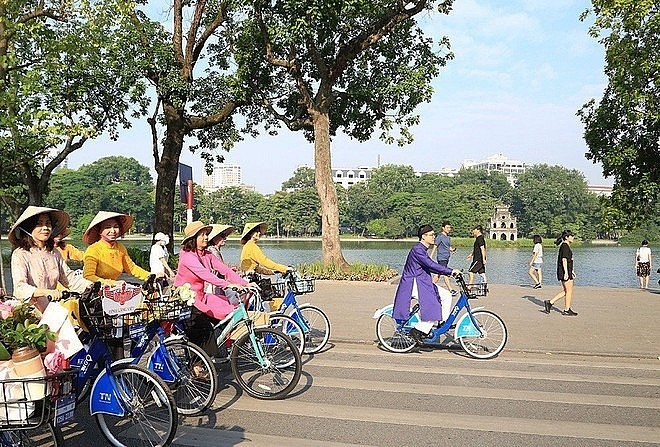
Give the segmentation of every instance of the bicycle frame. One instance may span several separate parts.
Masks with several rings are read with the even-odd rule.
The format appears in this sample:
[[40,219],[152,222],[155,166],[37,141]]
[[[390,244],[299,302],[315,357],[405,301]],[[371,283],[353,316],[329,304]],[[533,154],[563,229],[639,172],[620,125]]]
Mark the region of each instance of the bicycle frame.
[[296,296],[293,291],[289,289],[279,309],[274,313],[285,313],[286,309],[292,306],[294,310],[288,315],[296,321],[301,327],[305,333],[311,331],[305,319],[300,312],[300,306],[297,301]]
[[215,325],[214,330],[229,320],[225,327],[215,340],[219,347],[229,338],[231,332],[238,327],[243,322],[245,323],[247,331],[249,337],[260,365],[262,368],[266,368],[270,365],[262,345],[258,343],[253,330],[253,323],[248,314],[244,304],[240,304],[229,316]]
[[180,381],[180,376],[181,366],[178,360],[170,355],[165,346],[165,339],[166,334],[159,321],[155,320],[148,323],[138,323],[129,327],[129,336],[134,343],[130,352],[130,358],[119,360],[115,363],[122,362],[126,362],[134,364],[138,364],[143,356],[147,351],[150,341],[157,336],[157,344],[156,349],[150,356],[148,360],[148,369],[154,372],[167,383],[174,383]]
[[[478,323],[472,314],[473,309],[469,306],[468,296],[462,291],[448,318],[443,324],[433,330],[430,337],[424,341],[430,344],[439,343],[439,337],[451,330],[451,327],[458,318],[454,334],[454,338],[469,337],[479,337],[484,334]],[[408,319],[404,320],[395,319],[398,331],[402,333],[408,333],[413,327],[415,323],[419,322],[418,306],[416,305],[411,311]],[[393,315],[393,303],[376,311],[373,317],[376,320],[381,314]],[[464,308],[465,312],[459,318],[459,315]],[[480,307],[473,310],[482,309]]]
[[[129,400],[131,396],[127,395],[125,390],[119,385],[112,371],[111,354],[106,344],[99,338],[94,336],[88,348],[82,350],[71,359],[71,366],[79,368],[76,384],[76,389],[81,390],[86,381],[95,378],[90,394],[90,414],[102,413],[119,416],[125,416],[128,410],[122,403]],[[95,368],[100,362],[104,362],[102,368]]]

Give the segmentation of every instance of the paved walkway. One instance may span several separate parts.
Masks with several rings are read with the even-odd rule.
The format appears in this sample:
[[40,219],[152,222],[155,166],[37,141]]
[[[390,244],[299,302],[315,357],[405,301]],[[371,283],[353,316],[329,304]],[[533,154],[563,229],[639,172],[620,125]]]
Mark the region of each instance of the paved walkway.
[[[561,289],[557,283],[546,285],[541,289],[508,285],[489,284],[489,296],[470,301],[473,307],[482,306],[497,313],[505,322],[510,335],[505,349],[527,352],[568,353],[651,358],[660,358],[660,288],[646,290],[623,288],[580,287],[577,281],[574,293],[572,308],[580,314],[576,317],[565,317],[560,314],[564,302],[559,301],[549,316],[542,312],[544,300],[552,298]],[[322,281],[318,280],[315,293],[299,296],[299,302],[311,302],[323,309],[329,317],[332,325],[331,340],[371,343],[376,342],[374,312],[378,309],[391,303],[397,286],[389,283],[338,281]],[[11,284],[9,269],[5,269],[6,281]]]
[[[660,289],[647,290],[618,288],[580,287],[578,282],[575,288],[572,308],[580,314],[576,317],[565,317],[560,314],[564,302],[558,301],[550,315],[543,313],[543,300],[552,298],[561,289],[557,283],[538,289],[516,286],[491,284],[489,296],[471,301],[472,308],[482,306],[497,313],[505,321],[509,334],[506,349],[524,352],[565,353],[631,357],[660,358]],[[316,281],[316,292],[299,297],[299,302],[310,302],[322,308],[328,315],[331,321],[331,340],[373,343],[376,339],[373,315],[375,310],[392,302],[396,288],[394,284],[339,281]]]

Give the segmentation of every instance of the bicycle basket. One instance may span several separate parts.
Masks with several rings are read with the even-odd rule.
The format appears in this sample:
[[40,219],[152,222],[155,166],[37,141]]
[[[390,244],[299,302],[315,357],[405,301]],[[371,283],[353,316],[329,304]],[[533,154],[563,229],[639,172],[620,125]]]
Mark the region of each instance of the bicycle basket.
[[303,294],[310,293],[314,292],[315,284],[315,278],[298,278],[294,281],[292,281],[292,289],[294,294],[298,295]]
[[79,370],[71,369],[62,372],[41,377],[31,378],[12,378],[0,380],[0,430],[21,430],[32,429],[40,426],[55,416],[55,403],[59,398],[74,393],[74,380]]
[[160,300],[148,300],[144,302],[147,304],[148,320],[185,320],[190,318],[192,307],[181,301],[177,300],[166,301]]
[[94,299],[88,302],[84,301],[79,302],[80,316],[84,325],[92,335],[95,335],[102,339],[108,339],[119,338],[128,334],[128,327],[133,324],[146,319],[145,309],[139,309],[134,312],[116,316],[107,315],[104,311],[100,299]]
[[262,300],[267,301],[279,297],[284,297],[285,293],[285,283],[280,281],[275,283],[271,282],[270,278],[263,278],[258,281],[259,287],[261,291],[261,296]]
[[479,283],[475,284],[466,284],[466,286],[468,290],[468,294],[472,297],[487,296],[488,291],[487,284],[488,283]]

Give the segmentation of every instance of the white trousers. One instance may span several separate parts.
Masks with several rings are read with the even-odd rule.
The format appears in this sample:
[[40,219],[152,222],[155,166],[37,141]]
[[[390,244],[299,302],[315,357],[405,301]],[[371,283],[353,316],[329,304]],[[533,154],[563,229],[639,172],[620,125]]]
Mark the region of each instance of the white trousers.
[[[440,297],[442,321],[447,321],[451,312],[452,306],[452,296],[450,291],[440,286],[436,283],[435,285],[437,289]],[[424,333],[429,333],[437,322],[435,321],[422,321],[420,320],[413,325],[413,327]],[[414,280],[412,297],[417,298],[418,294],[416,281]]]

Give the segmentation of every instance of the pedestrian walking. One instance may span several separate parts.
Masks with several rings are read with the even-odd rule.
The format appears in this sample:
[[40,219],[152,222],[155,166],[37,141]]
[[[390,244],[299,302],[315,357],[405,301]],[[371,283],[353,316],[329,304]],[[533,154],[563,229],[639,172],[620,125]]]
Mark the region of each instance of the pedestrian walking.
[[637,248],[634,266],[635,264],[636,273],[639,278],[640,286],[641,289],[647,289],[650,277],[650,273],[652,268],[652,255],[651,250],[648,246],[648,240],[642,240],[641,247]]
[[564,298],[565,304],[562,315],[567,316],[577,316],[578,314],[571,309],[571,306],[575,273],[573,269],[573,258],[572,251],[570,247],[574,240],[574,234],[569,230],[564,230],[554,243],[559,246],[557,265],[557,277],[562,286],[562,291],[550,300],[544,301],[544,309],[545,313],[549,314],[555,302]]
[[[437,234],[430,255],[432,259],[437,253],[437,263],[447,268],[451,256],[457,249],[451,245],[451,239],[449,234],[452,230],[452,226],[448,221],[444,221],[441,228],[441,232]],[[457,295],[458,291],[454,289],[450,281],[450,277],[446,275],[442,275],[446,289],[450,291],[453,296]],[[434,282],[437,282],[438,275],[434,273],[433,278]]]
[[469,254],[465,259],[472,259],[469,270],[469,283],[474,285],[474,274],[476,273],[480,275],[483,283],[487,283],[487,279],[485,271],[486,259],[487,260],[485,239],[483,233],[483,228],[481,225],[477,225],[472,228],[472,233],[475,238],[472,254]]
[[542,277],[543,251],[542,240],[541,236],[537,234],[533,236],[533,244],[534,242],[533,252],[529,262],[530,267],[528,273],[534,283],[534,288],[539,290],[542,286]]

